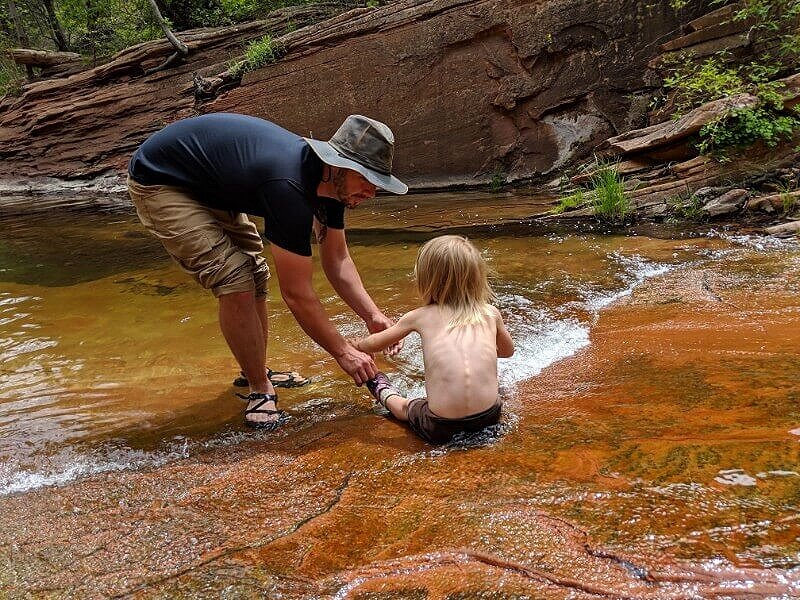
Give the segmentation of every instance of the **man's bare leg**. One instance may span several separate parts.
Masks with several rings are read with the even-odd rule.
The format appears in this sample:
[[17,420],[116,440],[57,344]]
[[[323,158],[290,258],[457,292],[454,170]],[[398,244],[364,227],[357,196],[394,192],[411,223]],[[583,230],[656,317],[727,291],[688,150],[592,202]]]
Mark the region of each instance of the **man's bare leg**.
[[[264,302],[256,302],[254,291],[230,293],[219,297],[219,320],[221,329],[226,341],[248,380],[251,392],[275,394],[275,390],[266,373],[266,311]],[[270,422],[278,419],[278,414],[269,414],[253,413],[246,418],[254,422]],[[275,404],[271,401],[264,404],[259,408],[267,410],[276,410]],[[250,402],[248,409],[256,405],[260,400]],[[260,315],[259,310],[263,310],[263,321]]]
[[[310,381],[295,371],[287,372],[278,371],[278,372],[273,371],[271,378],[271,382],[279,386],[290,387],[296,387],[307,384]],[[256,303],[256,309],[261,322],[264,335],[266,356],[269,356],[268,350],[269,344],[267,306],[267,296],[255,297]]]

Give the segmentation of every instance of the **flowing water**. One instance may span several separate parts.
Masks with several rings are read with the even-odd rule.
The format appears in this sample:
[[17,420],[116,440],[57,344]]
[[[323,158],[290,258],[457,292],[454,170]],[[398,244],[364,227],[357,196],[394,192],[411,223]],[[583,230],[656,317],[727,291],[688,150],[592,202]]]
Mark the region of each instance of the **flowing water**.
[[[242,424],[242,407],[230,383],[238,371],[217,327],[215,302],[172,263],[127,208],[95,212],[54,207],[45,212],[4,216],[0,236],[0,496],[18,495],[106,472],[152,469],[220,447],[233,447],[270,434],[252,432]],[[497,210],[465,216],[484,225],[469,232],[491,267],[498,303],[518,348],[514,357],[500,361],[501,383],[507,396],[543,369],[586,348],[601,311],[646,282],[687,268],[728,261],[731,272],[768,278],[788,265],[800,265],[800,250],[793,244],[711,234],[669,239],[643,236],[602,235],[565,230],[533,231],[528,225],[498,225]],[[668,478],[687,453],[648,461],[638,450],[608,458],[605,471],[624,474],[641,487],[587,499],[579,466],[572,465],[541,492],[553,497],[536,499],[580,520],[588,503],[597,508],[591,533],[609,543],[617,541],[632,549],[652,550],[661,544],[682,545],[688,557],[701,540],[758,538],[758,544],[739,543],[737,551],[754,565],[792,567],[800,563],[797,541],[772,523],[774,516],[792,521],[800,503],[800,467],[797,463],[797,441],[787,433],[785,442],[767,442],[757,450],[765,458],[763,471],[749,472],[734,464],[720,464],[716,489],[711,481],[676,483]],[[410,273],[419,245],[433,235],[431,222],[463,232],[465,205],[443,206],[440,199],[435,205],[418,204],[415,211],[351,214],[356,227],[348,234],[352,254],[366,286],[379,306],[395,317],[416,306]],[[332,421],[357,418],[372,411],[367,395],[349,382],[327,355],[304,335],[284,305],[273,280],[270,289],[269,365],[274,369],[297,369],[312,378],[312,385],[280,394],[282,405],[293,418],[276,436],[291,436]],[[585,455],[608,453],[608,440],[593,424],[606,432],[642,428],[637,411],[615,410],[590,418],[579,408],[563,407],[555,423],[537,423],[530,431],[542,440],[527,447],[535,463],[548,463],[564,448],[580,445]],[[787,355],[784,372],[763,372],[754,358],[753,378],[791,392],[776,395],[761,429],[799,427],[797,359]],[[404,392],[420,395],[424,389],[419,340],[412,335],[399,359],[379,362]],[[363,325],[338,298],[317,269],[315,285],[328,313],[345,336],[365,334]],[[731,411],[738,399],[698,393],[682,419],[713,422],[715,412]],[[679,505],[688,525],[682,536],[642,531],[635,523],[659,511],[672,520]],[[491,445],[521,426],[512,402],[502,425],[480,437],[460,441],[462,446]],[[687,366],[682,373],[651,373],[652,397],[691,383],[693,374]],[[640,374],[652,365],[637,364],[626,367]],[[719,516],[738,513],[743,517],[737,524]],[[754,495],[756,482],[776,481]],[[575,393],[585,393],[585,382],[573,381]],[[627,538],[620,532],[619,519],[629,522]],[[564,507],[570,498],[584,508]],[[752,450],[751,439],[740,443]]]

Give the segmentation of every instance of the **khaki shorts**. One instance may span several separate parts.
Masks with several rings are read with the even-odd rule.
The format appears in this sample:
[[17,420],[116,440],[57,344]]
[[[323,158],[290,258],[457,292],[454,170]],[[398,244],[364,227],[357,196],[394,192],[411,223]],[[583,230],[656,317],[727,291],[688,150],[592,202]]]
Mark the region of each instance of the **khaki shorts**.
[[265,297],[270,272],[266,260],[262,255],[263,243],[255,225],[244,214],[212,209],[204,206],[192,198],[186,189],[165,185],[145,186],[128,177],[129,193],[141,221],[149,232],[157,237],[171,257],[205,289],[209,289],[217,296],[240,292],[255,291],[256,297]]

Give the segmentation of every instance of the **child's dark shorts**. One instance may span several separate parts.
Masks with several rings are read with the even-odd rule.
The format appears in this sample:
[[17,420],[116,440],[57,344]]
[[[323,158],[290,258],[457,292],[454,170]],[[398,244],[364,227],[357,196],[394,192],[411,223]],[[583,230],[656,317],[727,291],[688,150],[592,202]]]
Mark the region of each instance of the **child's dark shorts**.
[[457,434],[463,432],[474,432],[499,422],[502,404],[499,398],[495,405],[486,410],[476,414],[461,418],[451,419],[438,416],[431,412],[427,399],[419,398],[410,401],[408,405],[408,421],[412,430],[423,439],[432,444],[442,444],[448,442]]

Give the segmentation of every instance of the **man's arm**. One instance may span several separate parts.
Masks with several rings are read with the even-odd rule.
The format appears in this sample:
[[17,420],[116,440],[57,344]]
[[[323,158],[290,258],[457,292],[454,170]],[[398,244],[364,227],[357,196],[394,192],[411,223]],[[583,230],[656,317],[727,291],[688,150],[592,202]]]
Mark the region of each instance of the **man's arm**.
[[274,260],[282,297],[300,325],[309,336],[335,358],[344,371],[352,377],[357,385],[361,385],[376,375],[377,369],[371,356],[356,349],[343,338],[329,320],[313,288],[312,281],[313,264],[311,258],[295,254],[272,243],[270,247]]
[[[326,276],[336,292],[365,322],[370,333],[375,333],[390,327],[393,323],[376,305],[364,287],[360,276],[347,248],[345,233],[343,229],[327,228],[325,235],[319,243],[321,263]],[[396,354],[402,347],[402,342],[391,345],[387,352],[389,355]],[[315,220],[315,232],[319,232],[319,223]]]

